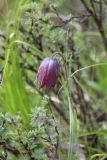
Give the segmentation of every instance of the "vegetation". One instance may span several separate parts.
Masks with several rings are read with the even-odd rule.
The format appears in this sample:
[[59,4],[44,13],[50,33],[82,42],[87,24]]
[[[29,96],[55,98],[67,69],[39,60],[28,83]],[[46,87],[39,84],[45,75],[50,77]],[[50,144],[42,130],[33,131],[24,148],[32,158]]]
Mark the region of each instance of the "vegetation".
[[[15,0],[0,0],[0,83],[0,160],[66,160],[107,160],[107,77],[107,16],[107,4],[106,0],[58,0]],[[39,90],[38,84],[35,82],[39,66],[46,57],[53,57],[58,60],[59,66],[60,65],[58,79],[54,88],[47,90],[45,86]]]

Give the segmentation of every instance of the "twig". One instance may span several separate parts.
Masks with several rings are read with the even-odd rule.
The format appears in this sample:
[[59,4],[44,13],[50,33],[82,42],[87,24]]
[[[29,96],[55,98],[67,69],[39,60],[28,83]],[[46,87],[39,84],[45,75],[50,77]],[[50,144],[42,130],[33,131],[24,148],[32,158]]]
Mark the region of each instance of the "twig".
[[99,7],[100,19],[102,19],[102,0],[100,0],[99,5]]
[[97,16],[96,9],[95,8],[94,1],[92,0],[90,0],[91,5],[94,12],[95,16]]
[[[98,17],[97,15],[94,11],[93,13],[93,10],[91,10],[85,0],[81,0],[81,2],[82,2],[84,6],[91,15],[94,20],[96,24],[102,39],[105,49],[106,53],[107,51],[107,39],[104,28],[102,21],[102,17],[101,15],[99,19],[99,15]],[[100,10],[102,16],[102,4],[100,1]],[[93,4],[92,0],[90,1],[92,2],[91,5],[93,5]]]
[[60,17],[60,18],[62,22],[61,24],[52,26],[50,30],[53,30],[54,29],[63,27],[69,23],[74,19],[83,19],[81,18],[85,19],[82,21],[80,22],[84,22],[83,21],[87,19],[85,18],[87,18],[91,15],[90,14],[84,15],[84,14],[81,16],[73,16],[66,20],[62,20],[64,19]]
[[[54,120],[55,126],[55,130],[57,134],[57,142],[55,146],[56,150],[56,154],[58,149],[59,143],[59,134],[57,126],[56,121],[51,108],[51,105],[49,105],[50,113],[51,111],[52,119]],[[49,102],[49,104],[50,104],[50,103]]]

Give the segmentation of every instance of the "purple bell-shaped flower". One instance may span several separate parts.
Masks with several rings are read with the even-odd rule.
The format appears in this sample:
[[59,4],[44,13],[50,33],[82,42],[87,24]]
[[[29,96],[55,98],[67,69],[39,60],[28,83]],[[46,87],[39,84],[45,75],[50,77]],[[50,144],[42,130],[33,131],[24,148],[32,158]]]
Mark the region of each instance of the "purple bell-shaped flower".
[[45,58],[42,62],[40,66],[37,74],[37,78],[36,78],[39,88],[39,90],[45,86],[46,86],[47,90],[48,89],[54,88],[55,85],[58,77],[59,69],[59,65],[57,59],[56,59],[52,57],[51,58],[47,57],[49,58]]

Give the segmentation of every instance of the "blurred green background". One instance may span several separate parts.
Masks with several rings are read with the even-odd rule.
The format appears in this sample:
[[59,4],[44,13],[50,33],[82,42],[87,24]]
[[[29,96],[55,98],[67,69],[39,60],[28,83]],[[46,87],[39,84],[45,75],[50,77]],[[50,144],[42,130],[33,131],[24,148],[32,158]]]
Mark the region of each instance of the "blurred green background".
[[[103,39],[102,34],[100,33],[98,25],[93,17],[84,6],[81,0],[61,0],[57,1],[49,0],[0,0],[0,75],[1,79],[0,92],[0,121],[1,125],[0,130],[1,139],[0,154],[1,159],[15,160],[14,159],[48,160],[51,154],[52,146],[54,151],[57,144],[57,138],[59,135],[58,153],[58,157],[55,157],[56,159],[63,160],[67,159],[69,139],[69,120],[68,99],[64,67],[60,54],[64,56],[69,73],[69,78],[76,70],[77,72],[75,75],[70,81],[70,93],[72,100],[77,112],[77,123],[74,130],[74,139],[76,139],[73,148],[74,153],[73,160],[89,160],[93,159],[100,160],[107,160],[107,63],[107,51]],[[55,55],[59,61],[60,65],[60,72],[58,81],[53,91],[48,92],[44,89],[40,92],[37,86],[34,82],[36,78],[37,71],[41,61],[46,57],[52,56]],[[101,17],[101,23],[103,27],[105,38],[107,37],[107,5],[106,1],[97,1],[85,0],[86,3],[91,10],[96,12],[96,16]],[[55,126],[57,126],[59,134],[56,132]],[[46,131],[47,127],[49,130],[49,135]],[[78,71],[80,68],[84,68],[80,71]],[[75,17],[71,19],[71,21],[69,17]],[[76,118],[74,115],[74,122]]]

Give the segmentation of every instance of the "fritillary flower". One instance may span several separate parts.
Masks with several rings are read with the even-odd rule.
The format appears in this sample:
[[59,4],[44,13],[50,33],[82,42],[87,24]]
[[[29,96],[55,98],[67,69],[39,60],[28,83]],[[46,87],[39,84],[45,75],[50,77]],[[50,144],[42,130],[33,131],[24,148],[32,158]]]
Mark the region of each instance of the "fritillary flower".
[[39,90],[45,86],[46,86],[47,90],[48,89],[54,88],[55,85],[58,77],[59,69],[59,65],[57,59],[52,57],[50,57],[52,58],[49,57],[45,58],[42,62],[40,66],[37,74],[37,78],[36,79],[38,84]]

